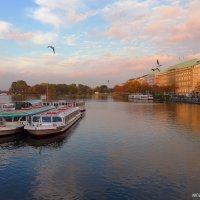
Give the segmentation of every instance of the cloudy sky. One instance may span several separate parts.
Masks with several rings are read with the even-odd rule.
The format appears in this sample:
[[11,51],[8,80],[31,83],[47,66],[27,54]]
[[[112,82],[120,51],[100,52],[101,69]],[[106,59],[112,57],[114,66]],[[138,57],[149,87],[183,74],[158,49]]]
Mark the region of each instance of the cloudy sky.
[[[200,47],[199,43],[200,33],[200,0],[105,0],[22,0],[18,1],[10,0],[0,0],[0,89],[8,89],[12,82],[18,80],[24,80],[30,85],[43,82],[56,83],[80,83],[92,86],[107,84],[108,79],[110,82],[110,86],[124,82],[130,78],[143,75],[150,72],[157,59],[163,64],[163,69],[168,66],[191,58],[200,58]],[[48,45],[55,45],[56,53],[54,55]]]

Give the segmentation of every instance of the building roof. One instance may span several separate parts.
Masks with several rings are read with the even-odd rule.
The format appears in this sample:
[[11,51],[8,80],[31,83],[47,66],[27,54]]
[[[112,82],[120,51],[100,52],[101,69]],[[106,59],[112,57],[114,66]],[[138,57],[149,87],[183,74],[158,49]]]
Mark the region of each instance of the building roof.
[[171,66],[167,69],[167,71],[172,70],[184,68],[190,67],[196,65],[200,63],[198,59],[191,59],[193,60],[189,60],[175,65]]
[[127,80],[129,81],[127,82],[132,81],[138,80],[144,78],[148,76],[148,74],[145,74],[145,75],[138,77]]
[[42,100],[27,100],[25,101],[15,101],[15,103],[30,103],[33,107],[34,105],[38,105],[42,104]]

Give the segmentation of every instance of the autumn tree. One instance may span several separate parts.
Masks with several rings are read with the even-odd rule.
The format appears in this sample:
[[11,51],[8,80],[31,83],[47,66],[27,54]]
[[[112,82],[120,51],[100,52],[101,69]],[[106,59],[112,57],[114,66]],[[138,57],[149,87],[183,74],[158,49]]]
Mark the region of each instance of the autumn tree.
[[12,83],[10,88],[9,91],[10,93],[15,94],[24,94],[28,92],[30,86],[28,86],[26,82],[22,80],[18,80],[18,81]]

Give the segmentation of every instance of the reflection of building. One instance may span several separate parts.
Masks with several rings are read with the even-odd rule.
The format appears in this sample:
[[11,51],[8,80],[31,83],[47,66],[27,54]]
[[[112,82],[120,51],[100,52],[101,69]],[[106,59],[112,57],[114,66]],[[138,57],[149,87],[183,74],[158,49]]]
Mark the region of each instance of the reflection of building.
[[131,79],[127,82],[133,81],[137,81],[141,83],[147,82],[149,85],[168,86],[173,86],[176,88],[175,91],[178,94],[186,94],[191,92],[195,90],[198,85],[200,88],[200,62],[198,59],[194,59],[175,65],[171,66],[166,70],[164,72],[160,72],[148,74],[134,79]]

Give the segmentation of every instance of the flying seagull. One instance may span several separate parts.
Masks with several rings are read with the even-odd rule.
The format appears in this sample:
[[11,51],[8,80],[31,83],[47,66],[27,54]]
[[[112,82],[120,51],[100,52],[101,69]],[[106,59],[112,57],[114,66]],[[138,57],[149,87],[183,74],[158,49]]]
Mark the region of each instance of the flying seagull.
[[157,70],[160,72],[160,69],[158,68],[154,69]]
[[154,71],[158,70],[160,73],[160,69],[158,68],[154,68],[156,69],[152,69],[150,70]]
[[51,48],[53,51],[55,55],[55,48],[53,46],[49,46],[46,48]]
[[158,60],[157,58],[157,66],[160,67],[161,65]]

